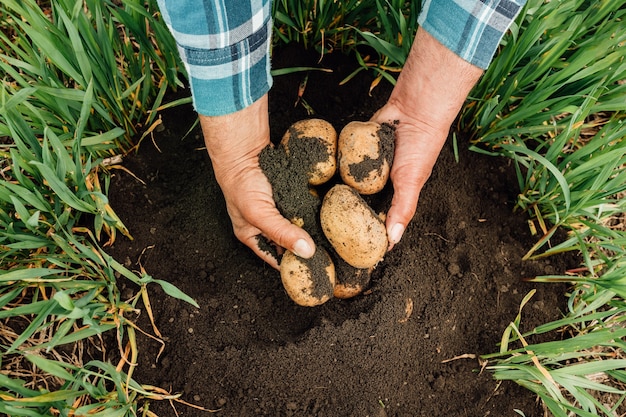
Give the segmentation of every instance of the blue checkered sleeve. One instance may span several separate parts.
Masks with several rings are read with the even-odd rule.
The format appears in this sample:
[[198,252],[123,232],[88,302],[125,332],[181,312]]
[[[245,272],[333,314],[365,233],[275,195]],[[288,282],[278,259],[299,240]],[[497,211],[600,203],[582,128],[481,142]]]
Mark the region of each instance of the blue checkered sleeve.
[[176,40],[178,51],[187,71],[196,111],[201,115],[215,116],[233,113],[250,105],[268,92],[272,84],[269,55],[272,26],[270,0],[235,1],[229,0],[157,0],[164,20]]
[[[247,107],[268,92],[272,84],[269,54],[272,28],[271,11],[271,0],[158,0],[162,15],[177,43],[180,56],[187,70],[195,108],[200,114],[214,116],[232,113]],[[469,62],[484,69],[489,65],[502,37],[527,0],[424,0],[423,8],[418,23],[445,46]]]
[[487,68],[491,61],[503,36],[527,0],[424,0],[422,10],[418,20],[421,27],[438,40],[442,44],[465,60],[483,69]]

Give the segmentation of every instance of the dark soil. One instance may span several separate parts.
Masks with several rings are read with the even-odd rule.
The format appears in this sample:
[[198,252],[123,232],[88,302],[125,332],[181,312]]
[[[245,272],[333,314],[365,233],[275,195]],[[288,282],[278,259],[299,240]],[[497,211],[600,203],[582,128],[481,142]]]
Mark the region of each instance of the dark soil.
[[[137,154],[127,156],[123,165],[146,184],[121,171],[115,171],[110,190],[111,204],[135,237],[133,241],[120,237],[109,252],[135,270],[143,268],[154,277],[171,282],[198,301],[200,309],[165,295],[156,285],[150,288],[154,318],[166,344],[159,357],[160,344],[141,335],[140,355],[134,379],[182,394],[183,400],[208,409],[217,409],[220,416],[429,416],[517,416],[515,408],[530,416],[544,415],[533,394],[512,383],[497,384],[474,356],[497,351],[502,332],[517,314],[521,299],[534,288],[538,291],[523,311],[522,332],[560,317],[565,300],[563,287],[522,282],[522,278],[561,272],[577,264],[575,260],[521,261],[522,257],[533,244],[524,215],[512,213],[517,187],[509,161],[469,152],[461,139],[457,163],[451,141],[444,149],[432,175],[422,193],[418,210],[403,238],[374,271],[367,292],[350,300],[333,299],[317,308],[297,307],[284,292],[278,272],[266,265],[235,238],[198,129],[185,136],[196,116],[188,106],[164,114],[164,131],[143,142]],[[368,95],[372,75],[365,73],[343,86],[337,83],[353,70],[353,59],[331,54],[321,63],[335,72],[310,72],[304,98],[317,117],[330,121],[338,131],[351,120],[367,120],[385,101],[392,87],[381,84]],[[308,116],[302,104],[294,105],[303,73],[277,77],[270,98],[272,133],[277,142],[292,123]],[[315,64],[318,57],[294,48],[275,52],[274,67]],[[149,408],[161,416],[176,415],[168,401],[152,402]],[[173,404],[180,416],[204,416],[208,413],[177,402]],[[145,311],[137,322],[144,330],[151,328]]]

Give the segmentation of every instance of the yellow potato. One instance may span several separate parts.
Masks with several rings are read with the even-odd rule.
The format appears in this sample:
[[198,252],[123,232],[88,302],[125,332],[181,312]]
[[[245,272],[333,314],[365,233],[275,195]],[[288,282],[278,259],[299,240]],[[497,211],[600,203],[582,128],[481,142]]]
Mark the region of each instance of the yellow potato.
[[369,284],[371,275],[373,268],[365,269],[354,268],[341,259],[336,265],[336,282],[333,293],[336,298],[343,299],[347,299],[352,298],[362,293],[366,289]]
[[307,259],[301,258],[289,251],[284,252],[280,265],[280,273],[282,282],[285,289],[290,298],[299,305],[313,307],[324,303],[332,297],[335,284],[335,267],[328,253],[322,248],[318,246],[314,255],[311,259]]
[[345,184],[338,184],[329,190],[324,199],[320,211],[320,222],[324,234],[339,256],[354,268],[370,268],[375,266],[385,255],[388,243],[385,225],[381,220],[355,190]]
[[367,195],[374,194],[382,190],[387,183],[393,158],[394,144],[394,128],[386,124],[382,125],[372,121],[364,122],[354,121],[347,124],[339,134],[338,145],[338,161],[340,175],[344,183],[356,189],[359,193]]
[[337,149],[337,133],[333,126],[328,122],[321,119],[306,119],[293,123],[282,138],[281,143],[289,156],[293,150],[297,158],[306,164],[308,182],[312,185],[317,185],[325,183],[335,174],[337,165],[336,155]]

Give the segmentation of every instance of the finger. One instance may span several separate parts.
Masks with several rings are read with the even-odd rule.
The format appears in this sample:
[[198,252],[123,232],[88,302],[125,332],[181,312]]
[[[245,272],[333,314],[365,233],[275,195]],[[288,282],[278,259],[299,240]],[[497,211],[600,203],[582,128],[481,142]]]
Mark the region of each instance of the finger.
[[408,224],[414,216],[418,202],[421,185],[414,180],[410,180],[410,173],[403,175],[402,169],[396,169],[392,174],[392,181],[394,188],[394,193],[391,204],[386,219],[386,226],[389,242],[389,251],[400,241]]
[[[279,267],[281,254],[284,248],[303,258],[310,258],[315,253],[315,245],[308,235],[303,238],[297,238],[293,244],[280,244],[261,235],[259,229],[259,233],[254,235],[247,234],[247,237],[238,239],[247,246],[260,258],[278,271]],[[301,230],[296,226],[291,226]]]
[[398,130],[397,135],[395,159],[390,175],[394,190],[394,194],[390,208],[387,214],[386,226],[390,245],[389,249],[399,242],[408,224],[415,214],[421,190],[429,178],[442,146],[444,140],[412,130]]
[[[236,236],[240,240],[250,247],[256,252],[258,247],[257,240],[257,236],[261,235],[281,248],[284,248],[303,258],[310,258],[315,253],[315,243],[307,232],[303,229],[293,224],[279,213],[272,201],[269,200],[264,203],[258,204],[257,209],[252,211],[247,206],[241,216],[231,216]],[[267,254],[262,257],[267,258]]]
[[267,238],[274,242],[279,246],[288,250],[300,257],[308,259],[313,256],[315,249],[315,243],[307,232],[303,229],[293,224],[282,216],[275,208],[274,213],[271,217],[263,217],[256,226],[260,229]]

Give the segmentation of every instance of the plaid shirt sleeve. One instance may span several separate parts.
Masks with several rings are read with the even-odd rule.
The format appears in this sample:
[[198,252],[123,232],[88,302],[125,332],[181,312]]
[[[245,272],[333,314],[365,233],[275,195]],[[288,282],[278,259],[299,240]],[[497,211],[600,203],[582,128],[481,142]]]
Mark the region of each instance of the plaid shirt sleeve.
[[488,67],[503,36],[527,0],[424,0],[423,7],[417,22],[441,43],[465,60],[483,69]]
[[157,0],[165,22],[175,38],[180,56],[187,70],[195,108],[200,115],[217,116],[235,112],[249,106],[268,92],[272,84],[269,53],[272,26],[270,0],[235,1],[229,0]]
[[[272,25],[270,0],[233,1],[229,0],[157,0],[165,21],[177,42],[179,53],[188,73],[195,108],[200,114],[214,116],[232,113],[248,106],[268,92],[272,84],[269,55]],[[488,66],[502,37],[520,10],[526,0],[425,0],[418,23],[445,46],[469,62],[484,69]]]

